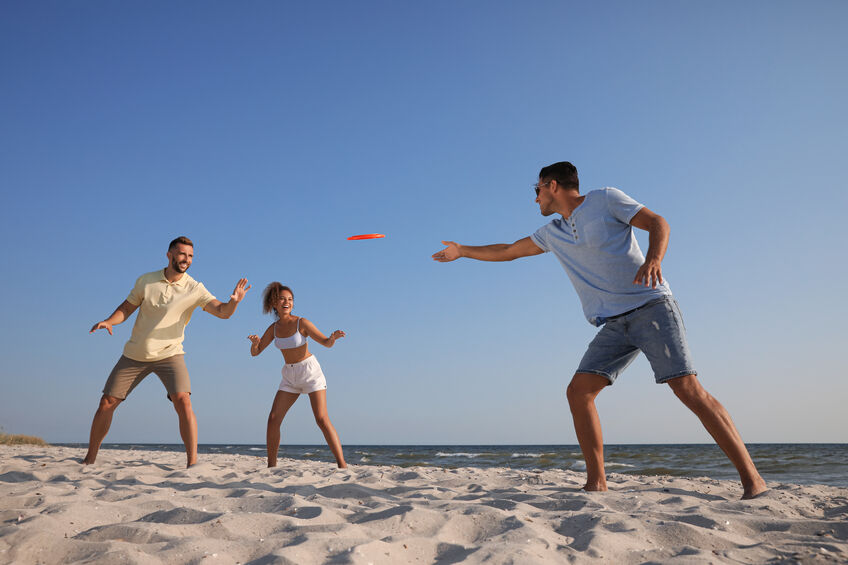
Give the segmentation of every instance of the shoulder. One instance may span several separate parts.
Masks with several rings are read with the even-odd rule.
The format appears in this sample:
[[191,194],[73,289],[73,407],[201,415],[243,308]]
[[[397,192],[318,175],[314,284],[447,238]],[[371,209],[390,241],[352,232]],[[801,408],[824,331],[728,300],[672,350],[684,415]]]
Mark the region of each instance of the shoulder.
[[537,241],[544,238],[548,234],[562,229],[563,219],[560,215],[558,217],[539,227],[534,233],[530,235],[531,240]]
[[185,277],[185,286],[188,290],[198,292],[207,292],[206,288],[204,284],[198,281],[186,273],[182,276]]
[[607,187],[598,190],[605,192],[603,193],[608,197],[618,197],[622,196],[627,197],[626,193],[620,189],[615,187]]
[[616,188],[612,187],[604,187],[589,191],[585,195],[585,200],[595,205],[605,205],[611,201],[616,199],[623,195],[626,196],[623,192]]
[[308,329],[315,329],[314,325],[311,321],[304,317],[300,317],[298,321],[299,328],[302,330],[305,328]]
[[623,191],[614,187],[607,187],[592,192],[598,192],[602,193],[607,202],[615,203],[620,202],[631,203],[636,201],[633,198]]
[[163,278],[163,272],[162,269],[150,272],[140,275],[136,280],[136,285],[144,285],[156,282]]
[[586,193],[584,203],[588,204],[587,208],[596,209],[607,209],[611,211],[619,207],[637,204],[635,200],[620,189],[613,187],[603,187]]

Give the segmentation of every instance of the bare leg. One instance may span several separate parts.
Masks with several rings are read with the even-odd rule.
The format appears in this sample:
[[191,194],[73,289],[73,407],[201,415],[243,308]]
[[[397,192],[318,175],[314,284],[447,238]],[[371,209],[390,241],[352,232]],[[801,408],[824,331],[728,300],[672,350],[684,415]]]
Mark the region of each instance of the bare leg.
[[277,463],[277,457],[280,441],[280,427],[285,416],[291,407],[298,398],[299,394],[283,391],[278,391],[275,396],[268,419],[266,435],[266,439],[268,462],[268,467],[276,467]]
[[765,482],[759,474],[729,414],[723,406],[702,387],[695,375],[687,375],[667,381],[669,385],[678,398],[691,410],[696,414],[704,426],[738,471],[744,490],[743,499],[753,498],[767,490]]
[[603,388],[609,385],[609,380],[599,375],[584,373],[576,373],[567,389],[567,396],[574,423],[575,430],[579,444],[585,460],[587,472],[587,481],[583,488],[587,491],[607,491],[607,486],[604,465],[602,432],[599,418],[594,400]]
[[88,451],[85,457],[82,461],[83,464],[93,464],[95,461],[102,442],[109,430],[114,412],[117,407],[122,401],[122,399],[104,394],[100,400],[98,408],[94,416],[91,427]]
[[337,462],[338,468],[347,468],[344,458],[341,444],[336,431],[328,417],[326,405],[326,390],[321,390],[309,394],[311,405],[316,422],[323,434],[327,443]]
[[172,401],[175,409],[178,415],[179,421],[180,434],[186,449],[187,459],[187,467],[194,465],[197,461],[197,426],[196,419],[191,406],[190,393],[186,392],[172,394]]

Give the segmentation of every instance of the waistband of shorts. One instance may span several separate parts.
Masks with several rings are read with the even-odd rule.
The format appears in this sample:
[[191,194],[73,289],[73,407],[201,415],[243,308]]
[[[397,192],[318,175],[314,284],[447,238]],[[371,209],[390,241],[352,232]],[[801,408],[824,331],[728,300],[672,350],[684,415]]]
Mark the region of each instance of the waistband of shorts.
[[650,300],[642,305],[617,315],[612,316],[603,318],[603,323],[624,317],[634,313],[645,308],[668,301],[673,300],[673,295],[667,295],[661,297]]
[[310,361],[314,359],[314,355],[310,354],[308,357],[298,362],[294,363],[286,363],[285,366],[290,367],[294,367],[303,365]]

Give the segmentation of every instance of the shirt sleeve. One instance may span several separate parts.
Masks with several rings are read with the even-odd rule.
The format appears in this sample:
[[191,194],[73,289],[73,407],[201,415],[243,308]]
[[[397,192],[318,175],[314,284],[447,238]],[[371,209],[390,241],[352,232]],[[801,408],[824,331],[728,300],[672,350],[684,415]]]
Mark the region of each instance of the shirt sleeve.
[[216,297],[210,293],[202,283],[198,282],[196,292],[198,296],[198,306],[202,309],[212,301],[216,299]]
[[547,252],[550,250],[547,244],[547,233],[550,223],[541,227],[535,232],[530,236],[532,241],[541,249],[545,252]]
[[623,223],[629,224],[632,219],[644,206],[636,201],[620,190],[615,188],[606,188],[607,206],[610,214]]
[[144,274],[137,279],[133,288],[129,294],[126,300],[128,302],[134,306],[140,306],[143,300],[144,296]]

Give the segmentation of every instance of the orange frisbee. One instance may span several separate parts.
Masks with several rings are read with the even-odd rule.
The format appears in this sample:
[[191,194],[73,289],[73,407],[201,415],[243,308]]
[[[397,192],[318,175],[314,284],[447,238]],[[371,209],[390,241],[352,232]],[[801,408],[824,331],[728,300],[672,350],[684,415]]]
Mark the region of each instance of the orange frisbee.
[[372,234],[368,234],[354,235],[347,238],[347,240],[362,240],[371,239],[384,238],[385,234],[373,233]]

